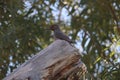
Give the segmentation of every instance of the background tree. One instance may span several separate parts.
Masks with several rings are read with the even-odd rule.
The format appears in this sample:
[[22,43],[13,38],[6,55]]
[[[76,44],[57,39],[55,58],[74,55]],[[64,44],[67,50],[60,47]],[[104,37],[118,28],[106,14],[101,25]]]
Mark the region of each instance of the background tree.
[[9,73],[15,68],[21,64],[26,60],[28,59],[36,53],[44,48],[52,42],[51,32],[46,30],[52,23],[58,23],[61,25],[61,29],[63,29],[72,39],[76,41],[76,45],[79,49],[81,45],[84,57],[82,58],[88,69],[88,72],[85,77],[89,79],[95,79],[93,80],[99,79],[104,80],[102,79],[109,80],[119,80],[120,78],[119,76],[120,72],[120,60],[119,62],[120,56],[120,35],[120,25],[119,27],[120,19],[120,1],[118,0],[56,0],[58,1],[52,0],[1,0],[0,3],[0,79],[1,79],[6,76],[5,75]]

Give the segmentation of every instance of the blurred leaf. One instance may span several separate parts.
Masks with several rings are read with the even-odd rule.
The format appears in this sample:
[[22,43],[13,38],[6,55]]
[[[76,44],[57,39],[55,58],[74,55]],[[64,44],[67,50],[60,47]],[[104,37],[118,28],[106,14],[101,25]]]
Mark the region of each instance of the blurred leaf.
[[102,59],[100,58],[102,57],[98,57],[94,63],[95,64]]

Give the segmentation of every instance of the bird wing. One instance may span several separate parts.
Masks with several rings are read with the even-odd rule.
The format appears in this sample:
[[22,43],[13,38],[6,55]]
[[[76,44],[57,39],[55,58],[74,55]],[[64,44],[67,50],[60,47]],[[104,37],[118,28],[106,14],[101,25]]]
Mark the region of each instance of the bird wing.
[[57,32],[53,32],[55,33],[55,37],[59,39],[65,40],[69,42],[71,42],[71,41],[68,36],[66,36],[63,32],[59,31],[55,31]]

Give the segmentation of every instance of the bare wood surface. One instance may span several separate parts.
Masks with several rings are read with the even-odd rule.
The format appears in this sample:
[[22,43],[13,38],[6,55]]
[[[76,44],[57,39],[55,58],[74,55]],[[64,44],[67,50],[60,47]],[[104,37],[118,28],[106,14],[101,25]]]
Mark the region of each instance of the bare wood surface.
[[77,49],[67,42],[63,40],[57,40],[55,41],[50,45],[48,47],[41,51],[29,60],[28,61],[24,63],[16,69],[9,75],[5,78],[2,80],[59,80],[70,75],[72,73],[78,69],[82,69],[83,73],[84,72],[86,71],[86,67],[82,62],[80,59],[80,55],[81,56],[78,50],[79,49]]

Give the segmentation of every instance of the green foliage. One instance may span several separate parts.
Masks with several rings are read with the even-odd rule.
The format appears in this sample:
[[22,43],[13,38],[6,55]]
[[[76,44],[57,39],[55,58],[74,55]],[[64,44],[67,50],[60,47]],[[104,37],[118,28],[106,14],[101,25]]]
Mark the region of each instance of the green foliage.
[[[32,56],[39,51],[46,47],[53,41],[51,35],[51,31],[49,31],[45,30],[53,23],[65,24],[65,27],[60,27],[66,31],[66,33],[70,34],[70,37],[74,40],[76,40],[76,45],[77,45],[81,44],[83,48],[83,52],[84,58],[83,56],[82,60],[86,65],[88,69],[88,72],[86,76],[85,75],[86,79],[91,80],[89,79],[95,80],[99,79],[104,80],[119,80],[120,78],[119,76],[120,72],[120,65],[118,61],[117,61],[120,57],[120,51],[116,51],[116,46],[119,46],[120,40],[119,41],[120,35],[120,30],[119,26],[120,16],[120,1],[118,0],[63,0],[65,1],[60,0],[54,1],[56,0],[24,0],[26,1],[20,0],[1,0],[0,3],[0,80],[4,77],[14,69]],[[66,12],[62,11],[66,9]],[[66,16],[67,20],[66,22],[65,19]],[[63,18],[62,16],[67,15]],[[57,14],[59,15],[54,15]]]

